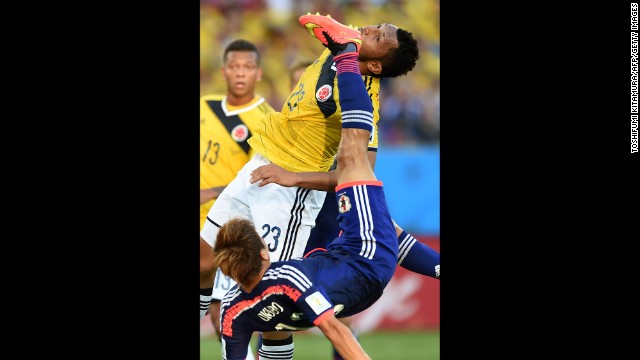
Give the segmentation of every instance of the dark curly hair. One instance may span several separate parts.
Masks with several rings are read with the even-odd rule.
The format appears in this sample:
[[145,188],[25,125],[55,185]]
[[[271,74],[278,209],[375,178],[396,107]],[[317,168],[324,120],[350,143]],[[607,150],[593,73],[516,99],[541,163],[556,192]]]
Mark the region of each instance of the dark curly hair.
[[397,77],[406,74],[414,68],[418,59],[420,57],[417,40],[413,37],[412,33],[399,27],[397,31],[398,48],[394,49],[390,49],[386,56],[383,58],[382,65],[382,70],[380,74],[371,76],[375,77]]
[[257,65],[260,66],[261,61],[261,57],[256,45],[246,40],[242,39],[237,39],[228,44],[224,51],[223,56],[223,63],[226,62],[228,52],[233,51],[249,51],[257,53]]

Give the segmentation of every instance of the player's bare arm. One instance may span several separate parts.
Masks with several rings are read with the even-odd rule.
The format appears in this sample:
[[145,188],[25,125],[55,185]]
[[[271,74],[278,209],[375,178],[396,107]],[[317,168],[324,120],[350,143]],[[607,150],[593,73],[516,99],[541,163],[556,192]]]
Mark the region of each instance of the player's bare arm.
[[333,191],[337,183],[337,179],[335,171],[321,172],[292,172],[272,163],[267,165],[260,166],[252,172],[250,181],[252,184],[258,182],[258,186],[261,187],[271,183],[275,183],[282,186],[289,187],[295,186],[314,190],[327,191]]
[[[275,183],[282,186],[289,187],[295,186],[314,190],[327,191],[334,191],[337,184],[337,174],[335,170],[330,170],[327,172],[292,172],[274,164],[267,164],[259,167],[252,172],[250,181],[252,184],[257,182],[260,187],[264,186],[271,183]],[[377,151],[368,151],[368,158],[372,169],[374,169]]]
[[200,190],[200,203],[201,205],[211,200],[212,199],[217,199],[217,198],[224,189],[227,186],[220,186],[218,187],[214,187]]

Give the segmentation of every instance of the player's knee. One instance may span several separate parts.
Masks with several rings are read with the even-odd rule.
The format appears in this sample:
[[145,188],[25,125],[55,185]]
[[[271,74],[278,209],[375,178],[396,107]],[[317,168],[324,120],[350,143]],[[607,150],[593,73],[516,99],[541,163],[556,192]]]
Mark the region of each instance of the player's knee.
[[263,339],[270,340],[283,340],[288,338],[292,335],[290,331],[272,331],[270,332],[263,332],[262,335]]
[[338,320],[348,327],[351,327],[352,321],[352,317],[350,316],[348,317],[346,317],[338,318]]
[[403,230],[402,228],[398,226],[396,222],[392,219],[392,221],[396,231],[396,236],[398,237],[402,234]]

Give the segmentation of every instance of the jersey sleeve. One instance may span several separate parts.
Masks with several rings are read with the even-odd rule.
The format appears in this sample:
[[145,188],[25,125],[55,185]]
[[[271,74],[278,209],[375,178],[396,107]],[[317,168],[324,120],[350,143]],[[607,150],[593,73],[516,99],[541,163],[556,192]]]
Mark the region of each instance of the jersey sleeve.
[[319,324],[331,314],[333,314],[333,305],[325,291],[322,287],[318,287],[312,286],[300,297],[296,303],[298,307],[304,314],[307,319],[316,326]]
[[276,276],[284,281],[283,285],[293,290],[289,291],[290,297],[294,301],[296,317],[300,315],[309,323],[317,326],[324,319],[332,313],[334,307],[323,287],[317,284],[317,279],[307,273],[301,263],[303,261],[299,259],[290,261],[274,270],[273,276]]
[[372,151],[377,152],[378,148],[378,126],[375,118],[374,116],[374,121],[373,130],[370,136],[368,146],[368,151]]

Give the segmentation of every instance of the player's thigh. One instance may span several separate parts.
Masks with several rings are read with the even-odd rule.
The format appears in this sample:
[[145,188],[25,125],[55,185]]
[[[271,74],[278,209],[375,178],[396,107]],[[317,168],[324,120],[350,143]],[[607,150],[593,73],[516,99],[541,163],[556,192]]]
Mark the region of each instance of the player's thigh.
[[285,187],[275,184],[270,184],[255,190],[250,195],[254,200],[250,198],[251,214],[257,231],[263,238],[267,244],[272,261],[286,260],[303,256],[310,232],[315,224],[315,220],[322,206],[326,192],[295,187]]
[[213,272],[215,260],[213,255],[213,251],[210,245],[200,237],[200,248],[199,252],[200,258],[200,270],[201,274],[204,273]]
[[207,243],[213,247],[219,228],[230,219],[236,217],[251,219],[251,214],[248,202],[248,195],[251,185],[249,182],[250,177],[248,173],[265,162],[261,159],[257,159],[254,157],[240,170],[234,179],[221,193],[213,204],[207,215],[201,230],[201,236]]
[[340,231],[337,220],[338,212],[338,206],[336,200],[336,196],[334,192],[330,192],[326,194],[323,206],[318,215],[315,222],[315,226],[311,230],[304,254],[307,254],[308,252],[318,248],[322,248],[326,249],[331,242],[339,235]]

